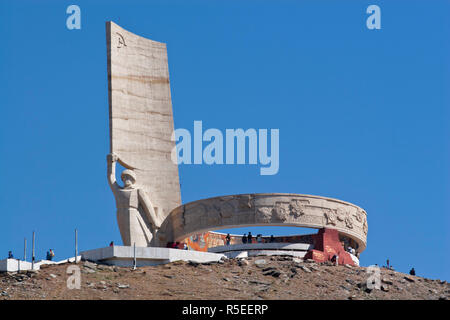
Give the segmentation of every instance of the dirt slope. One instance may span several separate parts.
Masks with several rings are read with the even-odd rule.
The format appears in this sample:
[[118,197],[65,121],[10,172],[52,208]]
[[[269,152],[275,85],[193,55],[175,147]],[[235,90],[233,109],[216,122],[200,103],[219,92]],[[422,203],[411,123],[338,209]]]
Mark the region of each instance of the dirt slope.
[[48,266],[37,272],[17,273],[0,273],[0,300],[9,299],[166,299],[342,299],[450,299],[450,287],[447,282],[406,275],[395,271],[381,269],[381,288],[370,290],[364,285],[369,275],[364,267],[334,266],[328,263],[320,264],[280,256],[278,257],[255,257],[242,260],[230,259],[221,263],[201,264],[178,262],[158,266],[138,268],[135,272],[127,268],[123,268],[100,265],[88,262],[80,262],[81,278],[81,289],[67,289],[67,282],[69,275],[65,272],[70,264]]

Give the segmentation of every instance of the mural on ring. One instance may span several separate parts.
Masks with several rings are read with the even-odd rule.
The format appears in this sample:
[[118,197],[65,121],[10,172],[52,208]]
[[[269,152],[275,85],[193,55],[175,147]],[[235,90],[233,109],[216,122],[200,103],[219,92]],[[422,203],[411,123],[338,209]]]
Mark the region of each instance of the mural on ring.
[[[221,233],[209,232],[204,233],[196,234],[184,239],[181,243],[186,243],[190,251],[191,250],[202,251],[206,252],[210,248],[218,246],[222,246],[226,245],[226,234]],[[277,236],[274,236],[274,242],[281,243],[304,243],[313,244],[313,236],[309,234],[307,235]],[[238,244],[242,244],[242,236],[230,235],[230,245]],[[261,242],[264,243],[270,243],[270,237],[264,236]],[[256,243],[256,233],[253,237],[253,243]]]

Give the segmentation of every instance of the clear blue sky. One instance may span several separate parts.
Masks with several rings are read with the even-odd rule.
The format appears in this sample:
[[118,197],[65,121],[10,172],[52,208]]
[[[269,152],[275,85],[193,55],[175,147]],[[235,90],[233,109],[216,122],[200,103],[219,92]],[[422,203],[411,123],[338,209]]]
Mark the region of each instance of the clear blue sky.
[[[56,250],[57,260],[73,255],[73,229],[79,228],[79,249],[85,250],[121,242],[115,216],[115,202],[106,180],[106,156],[109,146],[105,21],[110,20],[139,35],[167,43],[175,127],[192,129],[194,120],[202,120],[204,128],[280,128],[280,170],[276,176],[259,176],[259,166],[180,166],[183,202],[226,194],[276,192],[312,194],[338,198],[364,207],[368,214],[368,246],[361,259],[362,265],[383,264],[388,257],[395,269],[406,272],[414,265],[419,275],[450,280],[449,235],[449,133],[450,37],[450,1],[228,1],[179,1],[76,1],[0,1],[1,48],[0,53],[0,161],[2,181],[0,185],[0,256],[6,256],[9,249],[22,256],[24,236],[30,242],[33,229],[37,232],[37,251],[39,260],[50,247]],[[367,30],[365,10],[371,3],[381,6],[381,30]],[[81,7],[82,30],[66,29],[66,9],[72,3]]]

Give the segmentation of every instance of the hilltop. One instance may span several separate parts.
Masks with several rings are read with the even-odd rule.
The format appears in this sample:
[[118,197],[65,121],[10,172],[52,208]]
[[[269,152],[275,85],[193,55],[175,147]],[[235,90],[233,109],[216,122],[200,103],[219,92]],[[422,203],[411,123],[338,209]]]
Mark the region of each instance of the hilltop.
[[201,264],[180,261],[158,266],[141,267],[136,270],[121,267],[101,265],[86,261],[78,263],[81,273],[81,289],[67,289],[67,280],[69,276],[66,272],[68,266],[74,264],[51,265],[43,266],[40,271],[17,273],[0,273],[0,300],[35,299],[73,299],[77,300],[92,299],[112,300],[141,299],[219,299],[259,300],[264,299],[311,299],[352,300],[367,299],[450,299],[450,285],[445,281],[433,280],[381,268],[381,288],[371,290],[366,287],[366,280],[369,276],[365,267],[335,266],[330,263],[320,264],[285,256],[273,256],[271,257],[254,257],[243,259],[230,259],[216,263]]

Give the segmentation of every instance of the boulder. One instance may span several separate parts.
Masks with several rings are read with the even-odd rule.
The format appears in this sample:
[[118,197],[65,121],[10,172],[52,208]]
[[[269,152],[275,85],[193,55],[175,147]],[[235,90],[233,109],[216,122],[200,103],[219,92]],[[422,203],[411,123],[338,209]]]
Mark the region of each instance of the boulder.
[[302,266],[300,267],[304,272],[309,273],[313,272],[308,268],[306,266]]
[[265,268],[264,267],[267,263],[265,259],[257,259],[259,260],[255,260],[254,263],[257,267],[261,268]]

